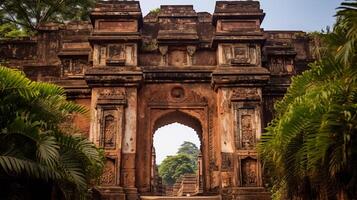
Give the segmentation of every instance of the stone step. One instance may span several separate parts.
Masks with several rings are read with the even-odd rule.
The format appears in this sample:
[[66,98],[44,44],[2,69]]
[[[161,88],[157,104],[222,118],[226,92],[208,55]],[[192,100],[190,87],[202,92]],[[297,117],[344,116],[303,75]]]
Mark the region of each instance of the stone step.
[[267,192],[267,191],[265,188],[261,187],[241,187],[237,188],[234,188],[233,190],[234,196],[236,200],[270,200],[271,198],[271,193]]
[[260,194],[258,195],[239,195],[234,199],[237,200],[270,200],[271,198],[271,196],[270,195],[266,195]]
[[247,193],[259,193],[266,192],[266,189],[262,187],[241,187],[237,188],[232,189],[236,191],[240,194]]
[[140,199],[143,200],[221,200],[221,196],[189,196],[191,197],[185,196],[141,196]]

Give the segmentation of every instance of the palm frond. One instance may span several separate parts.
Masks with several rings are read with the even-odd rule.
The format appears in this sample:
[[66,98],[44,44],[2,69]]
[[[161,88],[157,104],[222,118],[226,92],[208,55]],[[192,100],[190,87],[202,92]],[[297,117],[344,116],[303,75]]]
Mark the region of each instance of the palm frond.
[[1,169],[9,175],[24,175],[30,178],[39,179],[47,181],[51,179],[52,180],[61,180],[62,178],[61,174],[57,173],[56,171],[52,169],[47,167],[46,165],[42,165],[34,161],[21,159],[14,157],[4,155],[0,155],[0,165]]

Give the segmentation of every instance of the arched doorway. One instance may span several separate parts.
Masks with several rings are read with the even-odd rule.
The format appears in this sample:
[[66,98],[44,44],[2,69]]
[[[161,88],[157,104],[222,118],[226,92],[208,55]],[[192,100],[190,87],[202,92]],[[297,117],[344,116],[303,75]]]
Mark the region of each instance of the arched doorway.
[[[153,166],[155,163],[152,156],[153,152],[154,136],[156,131],[160,128],[174,123],[178,123],[184,125],[193,129],[196,133],[200,141],[200,149],[201,153],[200,168],[201,169],[199,175],[201,175],[198,180],[200,183],[200,192],[205,192],[205,185],[209,180],[205,177],[210,175],[207,170],[208,154],[207,144],[208,140],[207,133],[207,128],[206,124],[200,121],[200,112],[193,112],[193,109],[182,108],[180,109],[172,109],[168,108],[166,109],[162,109],[152,110],[150,121],[149,123],[151,128],[145,132],[151,139],[145,143],[139,141],[138,144],[140,143],[143,144],[143,148],[138,148],[138,160],[137,158],[139,168],[137,168],[138,174],[141,174],[145,177],[139,177],[142,182],[144,182],[146,191],[140,191],[146,195],[157,195],[154,189],[152,180]],[[144,141],[143,137],[137,139]],[[144,152],[144,149],[149,150],[149,152]],[[148,169],[149,169],[150,173],[146,173]],[[148,168],[147,165],[151,166]]]
[[153,139],[152,159],[151,182],[152,191],[158,196],[183,196],[188,195],[192,196],[202,193],[202,170],[201,141],[196,131],[190,127],[176,122],[160,127],[154,132]]
[[[178,109],[174,111],[169,110],[165,112],[162,113],[159,117],[154,120],[152,132],[152,138],[151,145],[153,148],[154,137],[155,132],[160,128],[166,126],[170,124],[177,123],[190,127],[195,131],[199,139],[201,144],[200,148],[202,153],[203,152],[204,152],[203,129],[201,123],[197,118],[191,115],[192,114],[187,111],[189,110],[180,110]],[[198,182],[204,183],[204,178],[203,178],[205,173],[202,171],[197,174],[202,174],[202,176],[198,178]],[[204,156],[202,156],[202,160],[204,160]],[[151,148],[152,151],[154,149],[152,148]],[[173,195],[177,195],[175,194],[170,194]],[[151,163],[153,163],[152,161],[151,159]],[[175,191],[172,192],[176,193]],[[197,193],[199,192],[198,190]]]

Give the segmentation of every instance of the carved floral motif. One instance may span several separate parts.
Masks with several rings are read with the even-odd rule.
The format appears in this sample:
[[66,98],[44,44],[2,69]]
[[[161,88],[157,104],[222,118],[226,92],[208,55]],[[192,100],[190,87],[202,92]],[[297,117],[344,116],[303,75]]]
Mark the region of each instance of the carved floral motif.
[[101,181],[100,179],[101,185],[115,185],[115,161],[110,159],[108,159],[105,164],[105,165],[102,176],[101,177]]
[[185,92],[183,88],[179,87],[174,87],[171,91],[171,97],[175,99],[181,99],[185,97]]
[[249,149],[254,147],[255,145],[255,134],[253,130],[252,117],[251,115],[242,115],[241,118],[242,138],[241,142],[243,143],[241,144],[243,149]]
[[257,88],[236,88],[238,89],[234,89],[231,98],[233,100],[260,100],[260,95]]
[[106,89],[102,89],[99,93],[99,98],[102,99],[113,98],[115,97],[117,99],[125,99],[125,91],[120,89],[112,88],[104,88]]
[[104,124],[103,142],[104,149],[105,148],[111,148],[115,147],[116,130],[115,127],[116,122],[114,116],[110,115],[109,115],[105,117]]

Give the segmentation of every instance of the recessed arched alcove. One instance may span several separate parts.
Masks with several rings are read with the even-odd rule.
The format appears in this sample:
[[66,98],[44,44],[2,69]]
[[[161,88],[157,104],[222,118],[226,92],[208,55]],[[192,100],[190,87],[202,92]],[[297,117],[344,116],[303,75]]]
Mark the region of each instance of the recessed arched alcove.
[[[160,149],[153,149],[154,145],[155,136],[159,129],[171,126],[181,126],[187,129],[185,129],[192,138],[196,137],[196,141],[199,141],[197,146],[200,152],[199,157],[197,161],[197,166],[199,170],[193,172],[198,176],[197,180],[202,185],[198,185],[202,192],[202,186],[204,182],[204,178],[203,165],[203,159],[205,159],[203,155],[204,145],[203,137],[204,133],[204,129],[203,129],[201,121],[197,117],[192,115],[189,110],[166,110],[155,117],[152,121],[151,138],[152,136],[151,145],[151,155],[157,154]],[[153,172],[155,173],[153,170],[155,166],[155,158],[154,155],[151,159],[151,179],[154,180]],[[181,133],[175,133],[170,131],[165,133],[171,136],[171,140],[178,140],[177,134]],[[153,192],[156,192],[153,186],[155,182],[151,181],[151,190],[152,194],[156,194]],[[190,139],[189,142],[194,142]],[[184,132],[180,134],[185,134]],[[184,141],[182,139],[182,144]]]
[[[138,190],[145,196],[154,196],[156,195],[152,188],[152,172],[155,161],[152,157],[155,133],[159,129],[168,125],[176,123],[192,128],[195,132],[194,137],[197,137],[200,142],[200,146],[196,145],[200,150],[201,155],[200,160],[201,171],[202,173],[200,181],[202,194],[206,194],[210,191],[211,176],[210,165],[212,162],[213,157],[210,130],[209,111],[206,107],[199,104],[192,104],[185,105],[188,103],[177,103],[174,105],[159,105],[154,103],[145,108],[145,114],[141,114],[143,120],[139,122],[140,129],[138,130],[139,134],[137,138],[136,175]],[[175,140],[174,135],[170,140]]]

